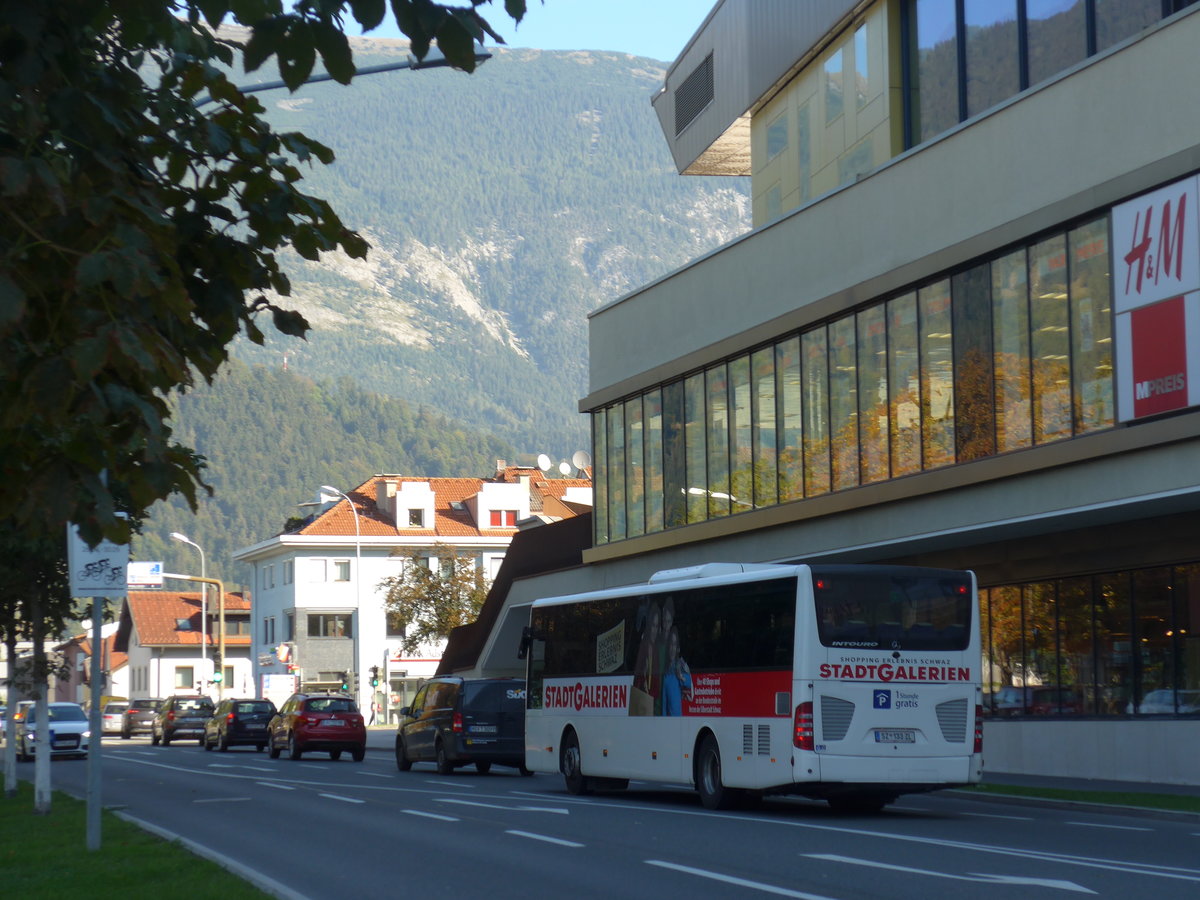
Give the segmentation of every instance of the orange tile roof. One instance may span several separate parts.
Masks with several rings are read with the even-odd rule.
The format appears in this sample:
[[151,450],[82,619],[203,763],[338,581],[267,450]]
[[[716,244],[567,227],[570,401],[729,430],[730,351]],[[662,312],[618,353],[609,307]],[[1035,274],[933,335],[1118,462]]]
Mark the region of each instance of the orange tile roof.
[[[499,470],[495,478],[428,477],[388,475],[377,475],[345,493],[353,502],[358,518],[357,525],[360,536],[456,538],[470,538],[516,533],[516,527],[479,527],[466,507],[466,502],[479,493],[486,483],[520,483],[522,475],[530,478],[531,511],[541,511],[543,496],[561,499],[568,487],[591,487],[588,479],[547,479],[539,468],[511,466]],[[390,515],[376,505],[376,485],[382,481],[398,485],[406,483],[428,483],[434,494],[434,520],[431,527],[422,529],[409,528],[399,529]],[[355,514],[346,500],[341,500],[298,530],[297,534],[317,536],[346,536],[355,534]],[[459,504],[464,507],[456,510],[453,504]]]
[[[144,646],[185,645],[199,646],[201,642],[200,592],[144,591],[130,591],[122,615],[121,631],[128,639],[126,617],[130,617],[140,644]],[[250,602],[239,592],[225,592],[225,608],[227,616],[231,613],[238,614],[240,618],[251,609]],[[208,645],[216,646],[219,636],[213,633],[216,627],[218,612],[216,603],[210,598],[208,613],[212,624],[207,635]],[[250,646],[250,635],[225,635],[226,645]],[[189,621],[190,630],[180,630],[177,626],[177,619]]]

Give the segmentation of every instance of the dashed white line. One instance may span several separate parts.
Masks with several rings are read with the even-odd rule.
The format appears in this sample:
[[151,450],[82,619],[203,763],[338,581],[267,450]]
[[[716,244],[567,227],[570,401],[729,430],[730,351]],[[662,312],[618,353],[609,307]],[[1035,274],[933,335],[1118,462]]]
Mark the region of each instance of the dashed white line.
[[418,810],[405,809],[400,812],[411,815],[451,822],[456,822],[461,821],[459,818]]
[[363,776],[370,777],[382,778],[387,779],[392,779],[393,776],[386,774],[358,771],[356,774]]
[[248,801],[253,798],[247,797],[230,797],[228,798],[199,798],[192,801],[194,803],[210,803],[237,802]]
[[476,785],[464,782],[442,781],[427,779],[425,783],[443,786],[466,788],[474,789]]
[[584,844],[563,839],[517,830],[506,830],[506,833],[562,846],[574,848],[584,847]]
[[826,896],[792,890],[764,883],[756,882],[724,874],[671,863],[659,860],[645,860],[646,864],[668,869],[705,878],[712,880],[800,900],[832,900]]
[[291,791],[296,789],[295,787],[281,784],[260,781],[255,784],[281,790]]
[[1125,826],[1096,823],[1070,821],[1065,824],[1084,827],[1101,828],[1106,829],[1145,832],[1153,831],[1154,829],[1143,827]]
[[965,816],[986,818],[1019,821],[1034,821],[1033,817],[1013,816],[994,814],[972,813],[962,813],[961,815]]
[[365,800],[326,793],[321,793],[319,796],[340,801],[349,803],[362,804],[366,802]]

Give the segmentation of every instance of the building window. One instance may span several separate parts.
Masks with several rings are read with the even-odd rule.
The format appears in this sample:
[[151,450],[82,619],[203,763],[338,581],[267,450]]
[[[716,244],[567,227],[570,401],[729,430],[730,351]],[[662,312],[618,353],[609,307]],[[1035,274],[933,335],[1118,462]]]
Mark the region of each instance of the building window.
[[408,526],[415,528],[425,528],[425,511],[422,509],[408,509]]
[[346,613],[332,613],[328,614],[307,614],[307,633],[309,637],[336,638],[352,638],[352,614]]
[[295,640],[296,633],[295,628],[295,614],[291,612],[285,613],[285,631],[284,640],[289,641]]
[[174,671],[174,688],[182,690],[191,690],[195,688],[195,678],[194,667],[190,666],[177,666]]
[[786,112],[776,118],[767,128],[766,136],[767,146],[767,155],[768,161],[786,150],[788,146],[789,128],[789,120]]
[[293,583],[294,579],[294,561],[288,560],[283,563],[283,584],[287,585]]
[[516,525],[518,510],[490,510],[490,527],[515,527]]
[[336,560],[334,563],[334,581],[342,582],[346,582],[350,580],[350,560]]
[[275,616],[263,618],[263,643],[269,645],[275,643]]
[[249,635],[251,632],[251,624],[248,619],[227,617],[225,621],[224,632],[227,635]]
[[838,49],[824,62],[823,73],[824,77],[825,121],[827,125],[835,121],[843,112],[843,62],[844,54],[842,49]]
[[401,622],[397,613],[389,611],[385,614],[386,628],[386,636],[402,638],[406,636],[406,626]]

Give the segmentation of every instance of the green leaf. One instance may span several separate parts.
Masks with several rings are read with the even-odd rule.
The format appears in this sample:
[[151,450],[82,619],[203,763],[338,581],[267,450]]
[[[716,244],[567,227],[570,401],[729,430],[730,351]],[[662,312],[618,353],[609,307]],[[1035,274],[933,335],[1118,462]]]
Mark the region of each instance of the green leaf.
[[195,0],[196,5],[202,13],[209,26],[215,29],[220,26],[225,16],[229,11],[229,3],[224,0]]
[[306,319],[299,312],[272,307],[273,321],[276,328],[283,334],[299,337],[303,337],[309,329],[309,325]]
[[254,25],[251,36],[243,49],[243,69],[248,73],[257,70],[265,61],[278,52],[286,34],[290,16],[279,16],[263,20]]
[[309,23],[301,20],[293,20],[285,38],[277,48],[277,55],[281,76],[290,91],[294,91],[308,79],[315,65],[316,51],[313,32]]
[[356,71],[349,43],[345,34],[329,22],[319,21],[312,24],[312,36],[328,73],[341,84],[349,84]]
[[0,326],[9,325],[20,320],[25,311],[27,299],[25,293],[13,279],[4,273],[0,271]]
[[382,21],[386,13],[387,0],[350,0],[352,13],[364,31],[370,31],[377,27]]

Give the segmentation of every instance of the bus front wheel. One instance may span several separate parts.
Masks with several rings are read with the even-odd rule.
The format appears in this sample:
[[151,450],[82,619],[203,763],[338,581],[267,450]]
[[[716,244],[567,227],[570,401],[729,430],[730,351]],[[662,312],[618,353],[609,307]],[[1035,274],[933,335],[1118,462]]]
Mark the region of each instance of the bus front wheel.
[[583,795],[591,792],[588,780],[583,774],[581,768],[581,753],[578,739],[574,731],[568,731],[563,740],[561,752],[560,766],[567,791],[574,795]]
[[724,786],[722,780],[722,768],[719,747],[715,738],[710,734],[702,740],[696,762],[696,787],[705,808],[712,810],[722,810],[731,808],[735,802],[737,792]]

